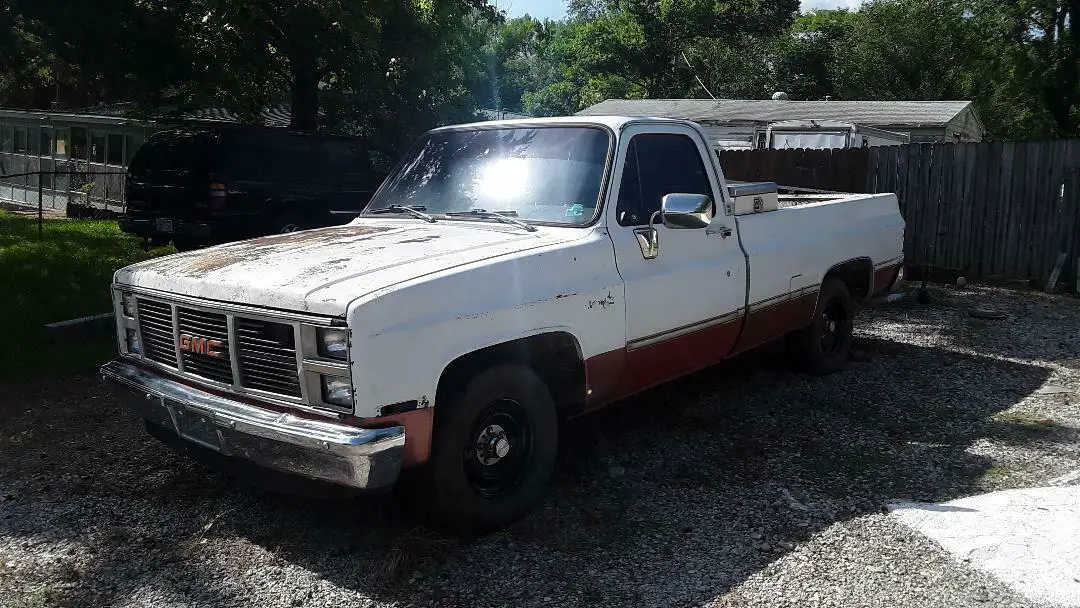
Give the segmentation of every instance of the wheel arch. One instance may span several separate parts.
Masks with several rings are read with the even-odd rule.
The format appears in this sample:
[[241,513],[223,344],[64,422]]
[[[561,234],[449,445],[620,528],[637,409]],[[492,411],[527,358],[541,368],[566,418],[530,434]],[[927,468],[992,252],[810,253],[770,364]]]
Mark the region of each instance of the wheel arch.
[[870,257],[856,257],[833,265],[825,274],[822,281],[822,289],[826,280],[832,277],[839,278],[847,287],[854,301],[860,305],[864,303],[873,295],[874,283],[874,266]]
[[[498,364],[515,363],[527,366],[537,373],[547,386],[560,414],[572,412],[583,408],[585,403],[585,362],[580,342],[571,332],[563,330],[551,330],[494,344],[460,355],[445,366],[440,374],[436,390],[435,405],[445,407],[464,386],[467,381],[481,371]],[[436,407],[436,416],[441,408]]]

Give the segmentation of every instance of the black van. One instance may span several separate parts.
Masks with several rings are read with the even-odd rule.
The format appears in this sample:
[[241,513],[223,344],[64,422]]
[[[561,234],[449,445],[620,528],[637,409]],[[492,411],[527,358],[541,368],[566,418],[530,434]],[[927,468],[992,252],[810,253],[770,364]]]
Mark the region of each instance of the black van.
[[362,210],[384,178],[386,163],[360,139],[295,132],[272,127],[182,127],[153,134],[137,151],[128,168],[125,211],[120,219],[120,229],[148,239],[154,245],[164,245],[171,239],[178,250],[275,233],[346,223]]

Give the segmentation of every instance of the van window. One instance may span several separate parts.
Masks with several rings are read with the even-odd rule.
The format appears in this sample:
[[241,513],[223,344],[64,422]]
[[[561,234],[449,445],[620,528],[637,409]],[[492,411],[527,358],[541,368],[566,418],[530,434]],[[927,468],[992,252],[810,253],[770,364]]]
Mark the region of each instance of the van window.
[[228,137],[225,149],[224,169],[234,178],[261,181],[267,181],[282,177],[299,177],[311,175],[313,166],[311,138],[302,135],[235,132]]
[[187,131],[164,131],[155,134],[142,145],[132,160],[129,169],[133,173],[152,171],[204,171],[211,165],[214,146],[212,142],[215,138],[211,134]]
[[358,142],[343,140],[323,140],[316,145],[319,154],[322,158],[318,165],[319,172],[331,175],[341,175],[366,176],[372,174],[371,160],[366,148]]

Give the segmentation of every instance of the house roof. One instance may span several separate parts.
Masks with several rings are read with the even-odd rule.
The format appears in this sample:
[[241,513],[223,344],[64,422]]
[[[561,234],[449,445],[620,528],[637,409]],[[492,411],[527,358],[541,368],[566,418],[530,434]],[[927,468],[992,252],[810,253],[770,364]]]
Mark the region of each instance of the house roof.
[[[14,109],[0,108],[0,117],[9,117],[45,120],[63,120],[98,123],[121,124],[131,122],[142,122],[147,123],[155,121],[169,123],[177,120],[201,122],[241,122],[239,114],[223,107],[209,106],[182,111],[174,109],[162,108],[146,121],[135,120],[127,118],[127,114],[132,108],[132,104],[127,103],[59,111]],[[259,120],[264,126],[287,127],[290,123],[290,108],[286,103],[277,106],[265,108],[260,111]]]
[[971,101],[799,101],[680,99],[634,100],[609,99],[580,111],[578,115],[619,115],[671,117],[703,122],[739,123],[805,119],[836,120],[871,126],[900,126],[921,127],[944,126],[972,107]]
[[[187,111],[180,114],[183,120],[203,121],[242,122],[239,114],[223,107],[208,106]],[[274,127],[288,127],[291,122],[291,112],[289,104],[279,104],[279,105],[261,109],[259,119],[262,125]]]

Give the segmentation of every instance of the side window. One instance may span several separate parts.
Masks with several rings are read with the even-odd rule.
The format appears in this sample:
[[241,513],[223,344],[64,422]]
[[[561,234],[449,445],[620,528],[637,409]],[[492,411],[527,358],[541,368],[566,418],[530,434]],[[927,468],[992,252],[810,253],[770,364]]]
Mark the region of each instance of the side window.
[[312,171],[311,137],[281,133],[248,133],[240,132],[231,135],[227,163],[230,169],[230,173],[240,179],[264,182],[276,182],[285,179],[310,176]]
[[680,134],[654,134],[637,134],[629,141],[616,209],[619,224],[625,226],[635,226],[647,224],[652,214],[659,210],[663,196],[673,193],[689,193],[713,196],[707,172],[697,146],[690,137]]
[[371,174],[370,160],[364,148],[357,142],[342,140],[331,139],[323,142],[321,149],[324,158],[320,170],[331,176],[340,176],[345,175],[355,178]]

